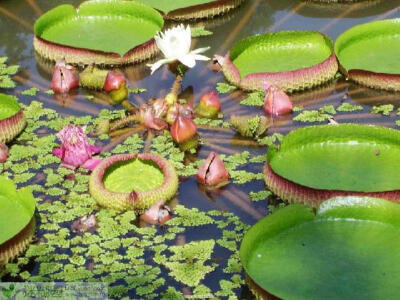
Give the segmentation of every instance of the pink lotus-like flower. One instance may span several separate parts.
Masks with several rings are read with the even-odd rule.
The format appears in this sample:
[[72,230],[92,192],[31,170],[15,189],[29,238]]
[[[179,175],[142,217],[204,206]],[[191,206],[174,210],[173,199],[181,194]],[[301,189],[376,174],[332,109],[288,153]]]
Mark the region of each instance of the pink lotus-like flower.
[[8,147],[5,144],[1,143],[0,144],[0,163],[3,163],[7,161],[9,155],[8,151]]
[[293,104],[291,100],[287,94],[277,86],[271,85],[264,83],[264,88],[266,92],[264,103],[264,109],[267,114],[276,116],[292,112]]
[[171,135],[174,141],[178,143],[183,143],[188,141],[195,137],[197,132],[197,128],[195,124],[192,119],[179,115],[178,115],[171,127],[170,129]]
[[97,147],[89,144],[87,135],[85,133],[82,127],[70,124],[61,130],[56,136],[61,140],[61,147],[53,150],[53,154],[57,156],[61,159],[63,163],[66,167],[74,169],[78,167],[82,167],[91,170],[93,170],[101,160],[97,158],[92,158],[92,155],[100,152],[100,149]]
[[160,223],[158,224],[163,224],[171,218],[171,214],[170,209],[166,206],[164,205],[164,201],[161,200],[152,205],[149,209],[147,209],[145,213],[140,216],[140,219],[150,224],[155,224]]
[[216,152],[211,152],[205,161],[200,167],[198,172],[197,179],[202,184],[214,186],[218,185],[222,185],[228,182],[230,176],[223,162]]
[[213,91],[210,92],[205,94],[201,97],[199,105],[197,111],[201,116],[211,118],[211,117],[215,117],[219,112],[221,108],[221,104],[220,99],[217,93]]
[[71,90],[79,87],[79,77],[76,73],[74,68],[71,66],[66,64],[64,60],[59,60],[56,64],[53,71],[52,79],[51,84],[51,88],[54,92],[59,93],[65,93]]

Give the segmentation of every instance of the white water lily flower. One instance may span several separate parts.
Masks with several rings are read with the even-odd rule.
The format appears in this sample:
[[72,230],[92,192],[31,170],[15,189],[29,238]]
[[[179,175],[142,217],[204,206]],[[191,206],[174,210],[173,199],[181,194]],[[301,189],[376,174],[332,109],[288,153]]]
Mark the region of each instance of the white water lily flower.
[[158,48],[160,49],[163,54],[165,58],[158,61],[153,64],[148,64],[147,66],[151,67],[151,72],[152,74],[159,68],[164,64],[168,64],[177,60],[188,67],[191,68],[195,66],[197,60],[208,61],[210,58],[199,54],[208,50],[210,47],[201,48],[191,51],[190,52],[191,42],[191,31],[190,26],[186,27],[182,24],[167,30],[163,33],[159,33],[154,37]]

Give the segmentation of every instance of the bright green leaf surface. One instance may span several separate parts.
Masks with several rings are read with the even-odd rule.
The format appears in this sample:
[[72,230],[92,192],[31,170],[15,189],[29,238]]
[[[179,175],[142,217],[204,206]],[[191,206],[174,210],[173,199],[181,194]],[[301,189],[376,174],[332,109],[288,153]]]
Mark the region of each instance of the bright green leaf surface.
[[397,237],[400,233],[399,219],[400,215],[398,205],[381,199],[350,197],[330,199],[321,205],[323,206],[314,218],[305,206],[301,205],[288,206],[261,220],[246,234],[240,250],[241,258],[247,272],[255,282],[271,293],[283,299],[331,299],[333,294],[337,299],[398,299],[400,295],[400,241]]
[[278,72],[289,71],[313,66],[325,60],[331,55],[333,46],[330,40],[320,33],[308,31],[283,31],[276,33],[270,33],[252,36],[237,43],[231,50],[231,59],[239,71],[242,78],[250,74],[264,72]]
[[162,172],[154,163],[147,161],[143,161],[135,158],[134,160],[117,163],[107,169],[106,173],[103,179],[106,188],[115,192],[125,192],[125,193],[133,191],[145,191],[157,188],[162,184],[164,177]]
[[33,215],[35,208],[35,200],[29,188],[24,188],[17,190],[13,181],[4,177],[0,177],[0,229],[0,244],[1,244],[18,234],[30,221]]
[[174,1],[168,0],[135,0],[138,2],[152,6],[152,7],[165,13],[178,9],[202,4],[206,3],[215,2],[215,0],[172,0]]
[[270,148],[268,155],[269,162],[273,170],[281,176],[298,184],[317,189],[337,190],[367,192],[375,192],[396,190],[400,189],[400,177],[399,173],[400,163],[400,131],[377,126],[370,126],[351,124],[341,124],[336,126],[328,125],[307,127],[293,131],[284,138],[279,149]]
[[61,5],[49,11],[39,18],[35,24],[35,34],[44,39],[55,43],[74,47],[100,51],[117,53],[123,55],[133,48],[144,43],[153,38],[156,33],[163,27],[163,21],[161,15],[152,8],[136,3],[128,1],[102,0],[94,1],[84,2],[76,12],[71,5]]
[[353,27],[339,36],[335,45],[335,50],[340,62],[345,69],[350,70],[357,69],[381,73],[396,74],[400,74],[400,19],[388,19],[364,24]]
[[10,117],[16,114],[20,109],[17,98],[16,97],[3,94],[0,93],[0,120],[2,120]]

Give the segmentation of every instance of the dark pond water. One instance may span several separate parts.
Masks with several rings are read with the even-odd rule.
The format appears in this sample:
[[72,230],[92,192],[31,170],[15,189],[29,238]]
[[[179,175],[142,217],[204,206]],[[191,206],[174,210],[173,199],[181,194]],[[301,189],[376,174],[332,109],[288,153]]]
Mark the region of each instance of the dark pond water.
[[[334,39],[345,30],[357,24],[379,19],[400,17],[399,0],[368,1],[352,4],[334,4],[327,5],[296,0],[247,0],[241,7],[228,15],[201,23],[215,34],[195,40],[196,47],[212,46],[207,55],[224,54],[237,41],[250,35],[272,31],[300,29],[321,31]],[[19,64],[21,69],[15,79],[18,83],[17,88],[10,91],[18,96],[23,103],[29,104],[33,97],[20,95],[21,91],[34,86],[44,91],[50,88],[50,68],[44,63],[39,63],[35,56],[32,45],[33,34],[32,30],[34,22],[43,12],[62,3],[78,4],[83,1],[3,0],[0,3],[0,56],[9,56],[9,64]],[[319,88],[292,95],[295,105],[300,105],[307,109],[317,109],[326,105],[338,106],[344,100],[349,103],[363,105],[363,111],[335,115],[337,122],[350,122],[378,124],[394,128],[397,118],[395,109],[389,117],[378,114],[370,114],[371,106],[383,104],[393,104],[396,110],[400,105],[400,94],[371,90],[339,78]],[[251,225],[268,213],[266,201],[252,202],[248,196],[248,191],[258,191],[265,188],[262,180],[242,185],[231,184],[218,193],[209,195],[200,191],[194,177],[180,184],[179,202],[188,207],[197,207],[202,210],[219,209],[230,211],[240,216],[243,222]],[[174,76],[165,66],[150,77],[150,70],[143,64],[139,64],[124,69],[131,87],[147,88],[147,92],[130,96],[130,101],[136,104],[143,103],[147,98],[165,95],[174,80]],[[51,95],[41,93],[35,98],[47,107],[55,109],[62,115],[97,115],[101,109],[110,107],[101,93],[94,94],[95,98],[89,101],[84,95],[88,92],[81,91],[78,95],[60,100]],[[246,144],[230,130],[214,132],[199,130],[207,144],[202,147],[198,156],[203,159],[211,150],[227,154],[248,150],[254,155],[264,154],[267,149]],[[211,63],[198,63],[195,67],[187,72],[183,82],[186,99],[193,99],[196,103],[202,94],[215,88],[216,83],[224,81],[223,74],[213,71]],[[223,111],[227,120],[232,114],[243,115],[262,113],[262,109],[238,105],[246,94],[236,91],[222,96]],[[285,134],[296,127],[308,124],[296,122],[290,116],[277,119],[269,132]],[[210,275],[203,284],[212,286],[215,279]],[[248,297],[245,286],[238,296]],[[250,169],[254,172],[261,172],[262,165],[258,164],[256,169]],[[199,238],[212,238],[212,233],[208,232]]]

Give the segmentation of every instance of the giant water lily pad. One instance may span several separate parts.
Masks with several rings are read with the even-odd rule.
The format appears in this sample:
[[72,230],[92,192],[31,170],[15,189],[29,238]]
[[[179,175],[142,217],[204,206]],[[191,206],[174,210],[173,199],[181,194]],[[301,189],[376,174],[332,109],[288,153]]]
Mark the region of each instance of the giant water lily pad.
[[26,124],[26,120],[23,111],[19,105],[16,97],[0,93],[0,143],[5,143],[10,141],[13,139],[22,131]]
[[290,91],[301,90],[315,86],[327,81],[335,76],[337,69],[337,62],[333,50],[333,43],[328,37],[320,33],[311,31],[282,31],[275,33],[270,33],[252,36],[236,43],[227,54],[223,60],[222,64],[223,71],[228,81],[246,90],[255,90],[263,88],[263,82],[277,85],[286,91]]
[[30,189],[28,188],[24,188],[17,190],[13,181],[4,177],[0,177],[0,244],[0,265],[4,264],[19,254],[24,250],[31,240],[34,232],[34,221],[33,217],[35,209],[35,200]]
[[335,50],[341,66],[351,79],[361,84],[374,88],[400,91],[400,18],[372,22],[356,26],[348,30],[339,36],[335,45]]
[[256,285],[252,286],[260,298],[267,295],[263,290],[282,299],[354,299],[398,299],[400,295],[400,241],[398,237],[400,233],[400,205],[381,199],[361,197],[339,197],[323,202],[315,214],[305,205],[297,204],[288,206],[261,220],[246,233],[240,249],[240,258],[248,275]]
[[120,210],[141,210],[149,207],[156,202],[162,200],[166,201],[174,196],[178,188],[178,178],[175,170],[169,162],[160,156],[152,154],[125,154],[111,157],[100,163],[93,172],[91,176],[89,187],[90,192],[100,205]]
[[82,64],[123,64],[141,61],[150,57],[157,52],[157,48],[153,39],[156,33],[163,28],[163,17],[151,7],[130,1],[107,0],[85,1],[76,10],[72,5],[63,4],[47,12],[36,21],[34,29],[35,34],[34,45],[36,51],[42,56],[51,60],[65,59],[67,63]]
[[285,136],[278,147],[270,147],[268,154],[268,161],[266,167],[266,181],[269,188],[282,198],[291,202],[306,202],[314,205],[335,195],[341,195],[358,193],[363,194],[368,193],[400,202],[400,175],[398,171],[400,167],[400,131],[379,126],[350,124],[341,124],[339,125],[329,125],[313,126],[297,129]]
[[136,0],[136,1],[144,4],[149,5],[162,12],[163,12],[165,18],[167,19],[182,20],[191,19],[208,18],[225,13],[236,7],[240,5],[244,0],[173,0],[175,1],[167,0]]

